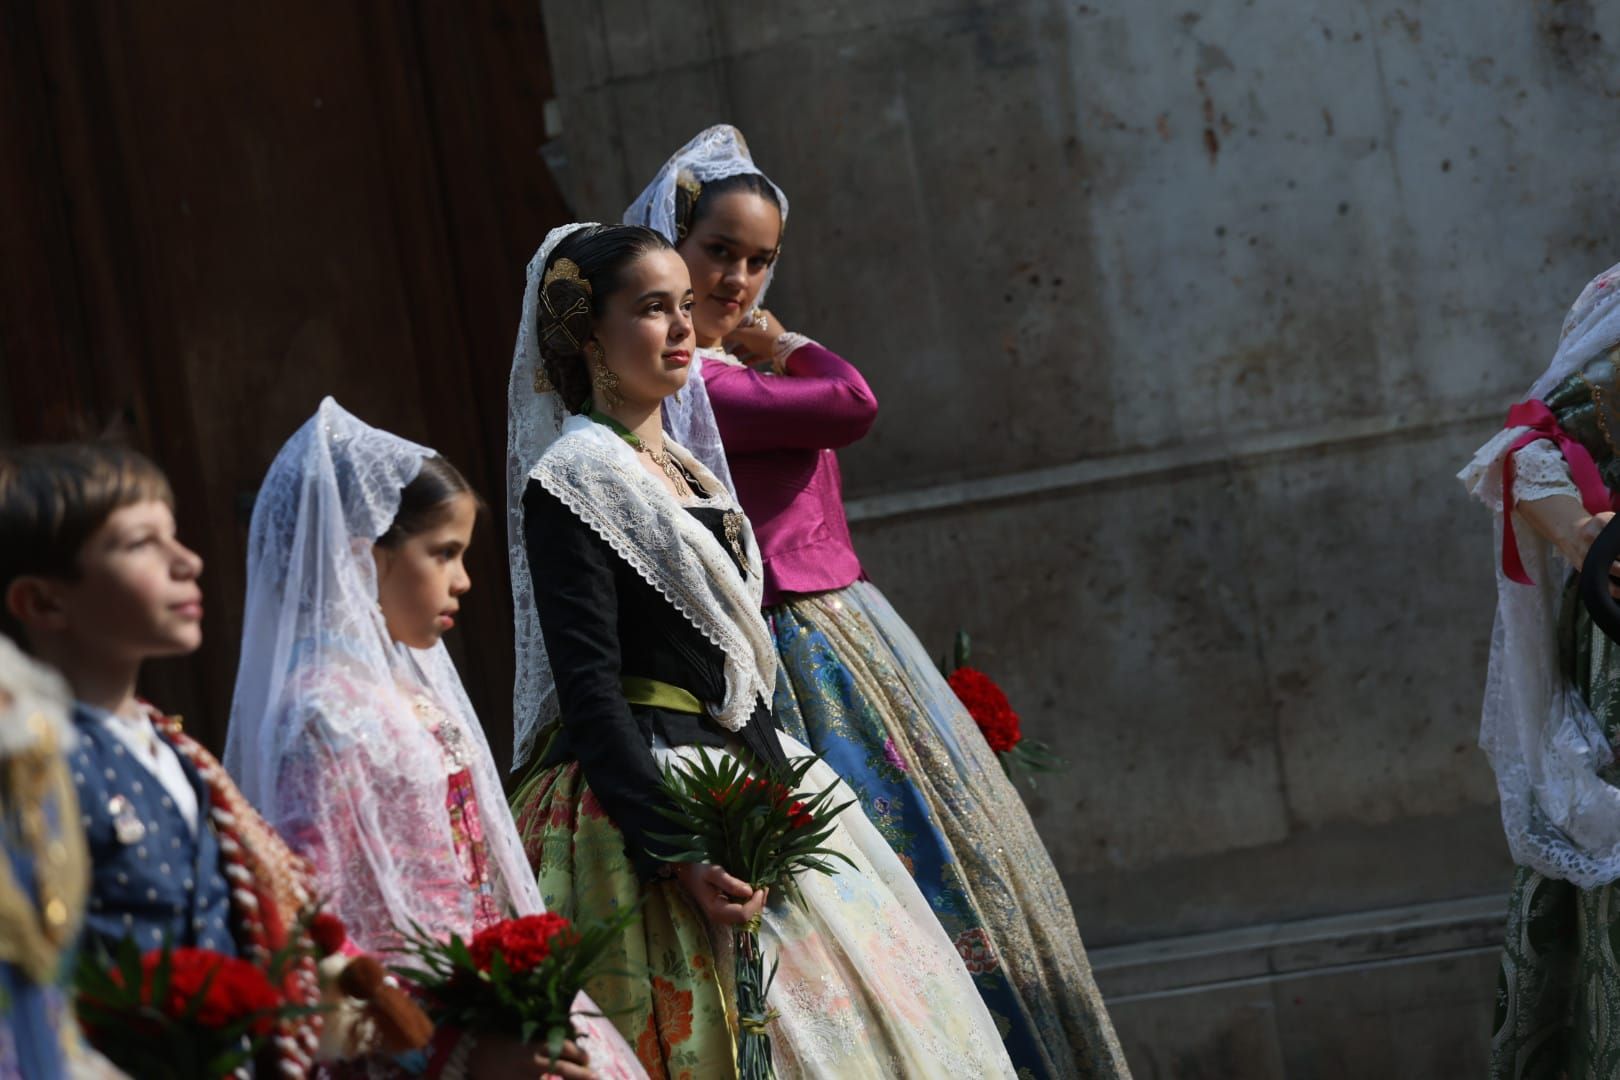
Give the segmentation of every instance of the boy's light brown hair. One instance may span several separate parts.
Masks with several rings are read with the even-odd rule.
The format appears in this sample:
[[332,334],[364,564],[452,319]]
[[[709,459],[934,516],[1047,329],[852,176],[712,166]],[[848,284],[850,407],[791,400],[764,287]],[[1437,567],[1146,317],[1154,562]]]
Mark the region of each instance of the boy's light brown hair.
[[80,574],[79,556],[87,540],[121,507],[155,499],[173,505],[172,490],[166,477],[154,463],[133,449],[115,443],[87,442],[0,448],[0,630],[26,649],[24,633],[4,602],[13,582],[24,576],[40,576],[74,581]]

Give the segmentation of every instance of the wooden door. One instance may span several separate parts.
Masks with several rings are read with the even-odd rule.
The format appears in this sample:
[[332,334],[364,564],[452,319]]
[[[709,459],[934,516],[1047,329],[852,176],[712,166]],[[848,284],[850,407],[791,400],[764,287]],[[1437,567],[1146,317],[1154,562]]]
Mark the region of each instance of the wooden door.
[[244,583],[246,524],[256,486],[279,446],[328,393],[364,420],[435,447],[459,466],[495,509],[481,524],[469,562],[475,585],[450,645],[501,761],[510,745],[511,627],[504,534],[505,387],[528,255],[567,212],[541,157],[544,105],[551,92],[545,37],[536,1],[227,5],[188,0],[158,4],[4,5],[0,41],[0,241],[0,437],[33,442],[119,424],[168,471],[176,491],[182,536],[206,558],[207,640],[197,657],[152,666],[147,691],[216,749],[222,745],[236,666]]

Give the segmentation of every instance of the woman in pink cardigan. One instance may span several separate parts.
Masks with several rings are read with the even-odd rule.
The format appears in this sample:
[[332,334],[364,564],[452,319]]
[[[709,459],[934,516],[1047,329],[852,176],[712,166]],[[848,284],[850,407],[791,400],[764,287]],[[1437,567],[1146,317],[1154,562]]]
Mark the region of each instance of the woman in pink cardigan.
[[[1020,1072],[1049,1077],[1122,1077],[1129,1073],[1095,983],[1061,882],[1021,800],[973,722],[916,637],[865,576],[853,547],[843,507],[837,449],[863,438],[877,416],[877,398],[854,365],[758,308],[778,258],[788,207],[786,196],[754,166],[740,131],[721,124],[702,132],[673,157],[626,213],[626,223],[648,225],[675,243],[693,278],[697,363],[670,429],[721,476],[728,476],[755,529],[766,574],[764,602],[780,656],[774,713],[786,731],[822,755],[857,793],[867,814],[899,854],[958,946]],[[723,447],[705,436],[717,426]]]

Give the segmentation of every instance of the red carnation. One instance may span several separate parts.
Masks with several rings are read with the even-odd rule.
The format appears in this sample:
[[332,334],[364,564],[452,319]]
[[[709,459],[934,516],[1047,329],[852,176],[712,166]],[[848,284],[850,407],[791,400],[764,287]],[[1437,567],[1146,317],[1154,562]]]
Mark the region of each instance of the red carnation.
[[347,940],[346,927],[340,918],[329,912],[323,911],[318,913],[311,919],[309,927],[310,936],[322,956],[330,956],[339,952]]
[[1011,751],[1021,740],[1021,722],[1001,688],[989,677],[976,669],[964,666],[958,668],[948,676],[948,682],[980,729],[990,747],[999,754]]
[[553,912],[505,920],[476,934],[469,945],[472,959],[480,970],[489,972],[494,952],[499,951],[507,968],[515,973],[525,972],[543,963],[549,956],[553,939],[560,945],[571,942],[576,935],[567,919]]
[[814,824],[814,817],[807,812],[802,802],[794,800],[787,810],[791,827],[796,830],[808,827]]
[[201,949],[179,947],[170,954],[170,978],[164,1000],[151,1001],[153,976],[162,959],[161,949],[149,952],[142,956],[143,1000],[173,1019],[182,1019],[194,1002],[199,1002],[193,1022],[206,1029],[221,1029],[237,1022],[253,1018],[250,1030],[255,1035],[268,1035],[275,1025],[275,1012],[282,1004],[281,996],[271,984],[265,972],[248,961]]
[[718,805],[727,805],[735,798],[746,798],[756,792],[767,794],[775,805],[792,804],[788,806],[788,816],[791,829],[799,829],[814,825],[814,818],[805,811],[803,803],[793,799],[793,793],[787,786],[756,777],[747,777],[724,789],[709,787],[708,794]]

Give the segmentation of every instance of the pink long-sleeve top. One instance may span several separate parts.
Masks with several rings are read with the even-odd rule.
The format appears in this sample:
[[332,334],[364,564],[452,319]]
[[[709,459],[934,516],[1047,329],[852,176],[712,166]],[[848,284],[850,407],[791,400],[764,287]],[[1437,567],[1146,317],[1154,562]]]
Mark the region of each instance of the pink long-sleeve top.
[[874,394],[857,369],[835,353],[809,341],[787,356],[784,375],[768,375],[712,358],[704,360],[703,375],[724,445],[739,501],[752,522],[761,551],[765,577],[764,604],[771,605],[792,595],[842,588],[863,577],[845,515],[836,449],[856,442],[868,432],[879,408]]

